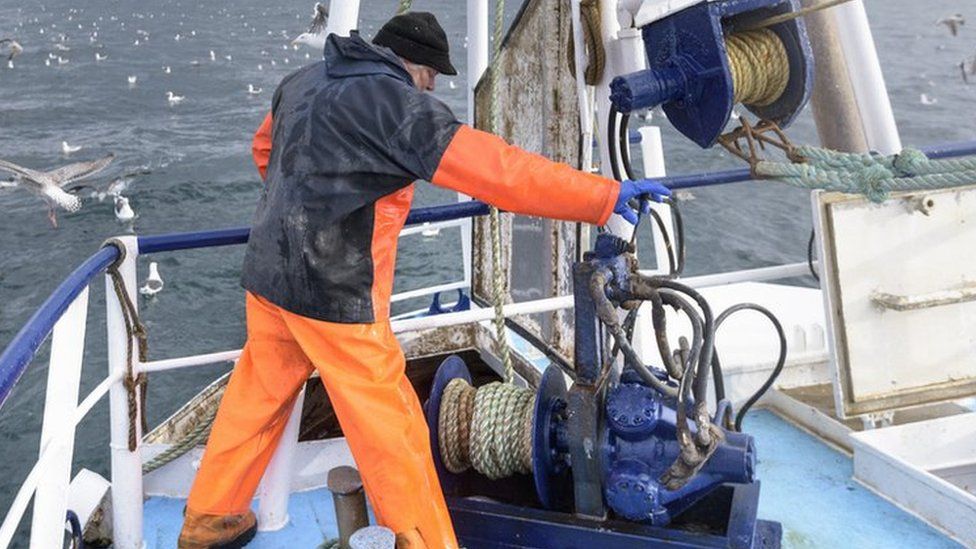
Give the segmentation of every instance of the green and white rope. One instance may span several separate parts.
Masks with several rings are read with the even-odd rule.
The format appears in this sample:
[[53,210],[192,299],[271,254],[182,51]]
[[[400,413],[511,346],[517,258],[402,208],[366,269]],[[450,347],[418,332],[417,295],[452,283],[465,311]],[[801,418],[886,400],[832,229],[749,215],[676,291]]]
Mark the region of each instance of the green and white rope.
[[172,461],[185,454],[208,438],[219,406],[219,402],[213,404],[210,409],[204,416],[200,417],[196,425],[181,439],[164,451],[147,462],[143,464],[142,468],[143,474],[147,474]]
[[412,5],[412,0],[400,0],[398,6],[396,13],[398,15],[405,13],[411,9]]
[[931,160],[921,151],[909,148],[896,155],[885,156],[872,154],[846,153],[810,146],[801,146],[796,149],[797,153],[807,159],[807,163],[794,163],[761,161],[756,166],[757,175],[771,178],[800,188],[817,189],[863,195],[872,202],[882,202],[894,191],[928,190],[963,186],[976,184],[976,158]]
[[472,468],[492,479],[504,478],[517,473],[529,473],[532,469],[532,439],[534,392],[509,383],[493,382],[475,389],[462,379],[454,379],[447,385],[441,398],[439,444],[442,460],[448,470],[457,474]]

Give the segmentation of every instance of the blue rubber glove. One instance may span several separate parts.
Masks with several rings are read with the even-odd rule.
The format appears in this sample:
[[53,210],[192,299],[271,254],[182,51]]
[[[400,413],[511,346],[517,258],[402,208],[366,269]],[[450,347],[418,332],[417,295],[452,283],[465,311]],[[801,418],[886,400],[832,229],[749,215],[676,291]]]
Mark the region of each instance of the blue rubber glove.
[[657,181],[652,179],[643,179],[634,181],[628,180],[620,182],[620,190],[614,210],[614,213],[621,215],[624,219],[631,223],[636,225],[638,221],[637,212],[629,203],[632,199],[639,197],[643,203],[647,198],[656,202],[662,202],[665,197],[671,196],[671,191],[666,187]]

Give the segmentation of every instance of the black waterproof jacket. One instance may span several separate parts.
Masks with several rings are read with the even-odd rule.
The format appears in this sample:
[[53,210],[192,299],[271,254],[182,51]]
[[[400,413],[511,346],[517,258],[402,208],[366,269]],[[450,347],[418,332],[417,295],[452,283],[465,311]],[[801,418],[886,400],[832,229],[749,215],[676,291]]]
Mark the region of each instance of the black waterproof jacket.
[[[324,58],[287,76],[275,92],[272,104],[272,143],[264,190],[256,211],[244,261],[242,279],[244,288],[291,312],[315,319],[343,323],[368,323],[388,317],[396,238],[409,209],[413,180],[431,179],[444,153],[461,124],[444,104],[418,89],[393,51],[368,44],[355,33],[347,38],[330,35],[325,46]],[[375,261],[385,262],[378,278]]]

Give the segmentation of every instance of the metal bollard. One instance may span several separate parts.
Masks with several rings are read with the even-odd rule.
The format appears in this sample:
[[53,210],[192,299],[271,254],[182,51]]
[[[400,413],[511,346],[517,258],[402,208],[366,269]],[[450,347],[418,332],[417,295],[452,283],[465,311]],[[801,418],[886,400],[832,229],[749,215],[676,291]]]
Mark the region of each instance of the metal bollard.
[[381,526],[368,526],[355,532],[349,541],[349,549],[394,549],[397,538],[391,529]]
[[369,525],[364,492],[361,477],[355,468],[348,466],[340,466],[330,470],[327,479],[327,486],[333,496],[341,548],[348,549],[350,537],[358,530]]

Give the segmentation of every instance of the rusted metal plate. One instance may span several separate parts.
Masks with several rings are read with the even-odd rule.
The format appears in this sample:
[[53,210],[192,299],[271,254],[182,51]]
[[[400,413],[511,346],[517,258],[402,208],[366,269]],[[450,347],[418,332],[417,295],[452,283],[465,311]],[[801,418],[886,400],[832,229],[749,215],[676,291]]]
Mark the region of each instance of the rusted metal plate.
[[[568,67],[565,46],[571,38],[570,7],[568,2],[556,0],[531,0],[526,3],[510,29],[499,57],[493,62],[477,87],[475,96],[476,126],[499,135],[514,145],[576,167],[579,163],[579,115],[574,78]],[[576,224],[503,214],[502,219],[502,266],[511,291],[504,299],[508,302],[518,302],[569,294],[572,290],[570,269],[578,254],[578,230]],[[515,322],[546,343],[569,363],[573,353],[572,315],[558,312],[518,317]],[[483,218],[475,223],[473,259],[473,294],[484,302],[493,302],[492,259],[488,219]]]

